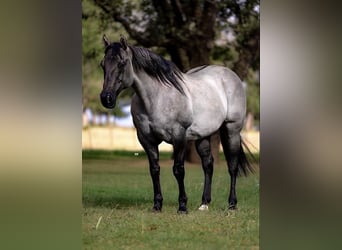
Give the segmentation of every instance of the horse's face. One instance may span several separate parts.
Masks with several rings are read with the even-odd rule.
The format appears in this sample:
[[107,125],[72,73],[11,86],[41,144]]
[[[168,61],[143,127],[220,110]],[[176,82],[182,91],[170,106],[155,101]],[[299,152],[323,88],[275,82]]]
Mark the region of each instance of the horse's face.
[[103,89],[100,95],[102,105],[105,107],[110,109],[115,107],[117,97],[122,90],[129,87],[133,84],[133,69],[129,49],[127,45],[127,41],[123,38],[120,39],[120,43],[115,43],[111,44],[108,39],[104,35],[103,39],[105,46],[105,56],[101,62],[101,66],[103,70],[104,74],[104,78]]

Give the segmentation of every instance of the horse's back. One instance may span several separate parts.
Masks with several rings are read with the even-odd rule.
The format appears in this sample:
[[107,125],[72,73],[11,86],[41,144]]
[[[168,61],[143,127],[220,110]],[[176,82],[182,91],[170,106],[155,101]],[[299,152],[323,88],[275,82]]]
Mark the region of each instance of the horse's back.
[[[208,79],[214,79],[216,84],[221,84],[225,92],[230,92],[242,87],[242,83],[240,79],[235,72],[234,72],[228,68],[223,66],[213,65],[204,65],[206,66],[202,66],[194,68],[188,71],[187,74],[189,76],[193,79],[200,81]],[[220,87],[219,85],[217,86]]]
[[209,92],[219,92],[220,97],[223,98],[224,97],[227,104],[228,113],[233,112],[240,112],[244,117],[246,106],[246,97],[245,90],[243,86],[242,82],[235,72],[225,67],[221,66],[212,65],[210,66],[203,66],[192,69],[186,73],[196,82],[200,85],[204,88],[210,87]]
[[[234,122],[243,123],[246,108],[245,93],[241,80],[239,78],[234,72],[227,68],[222,66],[202,66],[193,69],[187,72],[187,85],[193,102],[194,118],[194,123],[189,131],[195,134],[197,130],[207,135],[211,129],[211,133],[215,132],[224,122]],[[192,129],[196,131],[191,131]]]

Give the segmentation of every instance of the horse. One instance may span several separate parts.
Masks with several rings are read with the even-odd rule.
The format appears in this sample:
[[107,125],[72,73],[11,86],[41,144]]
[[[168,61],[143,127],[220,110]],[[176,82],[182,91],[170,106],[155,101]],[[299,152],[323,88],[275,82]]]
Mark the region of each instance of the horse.
[[228,209],[237,209],[237,200],[235,188],[237,176],[242,174],[246,175],[253,170],[243,150],[243,144],[240,133],[243,127],[246,113],[246,99],[245,90],[239,77],[231,70],[222,66],[206,65],[195,68],[183,73],[171,62],[145,48],[128,45],[127,41],[122,35],[119,41],[111,43],[105,34],[103,38],[105,55],[100,64],[104,73],[103,89],[100,94],[101,103],[106,108],[111,109],[115,107],[117,97],[122,90],[131,87],[135,91],[131,103],[131,112],[138,139],[148,157],[150,174],[152,179],[154,196],[152,211],[161,212],[163,203],[163,199],[160,182],[159,150],[158,145],[163,141],[173,145],[173,173],[177,181],[179,190],[178,203],[178,213],[187,213],[187,197],[184,184],[185,168],[184,169],[186,145],[188,140],[194,140],[196,149],[201,159],[204,176],[204,184],[201,204],[198,210],[208,210],[211,199],[211,187],[213,172],[213,157],[211,151],[210,138],[215,132],[219,131],[222,146],[228,167],[231,182],[228,200]]

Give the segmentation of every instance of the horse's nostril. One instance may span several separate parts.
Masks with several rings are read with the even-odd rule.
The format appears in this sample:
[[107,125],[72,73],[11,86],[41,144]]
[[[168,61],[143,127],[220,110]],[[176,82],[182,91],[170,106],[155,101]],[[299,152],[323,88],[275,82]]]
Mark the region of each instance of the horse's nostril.
[[100,96],[101,102],[104,107],[109,108],[109,109],[114,108],[116,99],[115,95],[114,95],[111,93],[105,92],[101,92]]
[[107,103],[112,103],[113,101],[113,99],[111,95],[109,93],[106,97]]

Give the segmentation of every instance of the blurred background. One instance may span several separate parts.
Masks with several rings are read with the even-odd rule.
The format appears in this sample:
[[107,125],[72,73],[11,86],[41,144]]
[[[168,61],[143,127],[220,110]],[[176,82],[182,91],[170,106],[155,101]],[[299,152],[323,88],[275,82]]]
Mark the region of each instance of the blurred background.
[[[174,62],[183,73],[194,67],[209,64],[223,65],[235,71],[243,81],[247,94],[247,117],[243,135],[254,153],[259,150],[259,133],[260,107],[259,95],[260,85],[259,76],[260,6],[259,0],[243,1],[206,1],[202,0],[184,1],[152,1],[140,0],[132,1],[82,0],[82,88],[83,122],[82,149],[116,149],[137,150],[142,149],[137,140],[130,113],[130,98],[133,94],[132,90],[124,91],[119,97],[116,108],[112,110],[105,109],[100,103],[99,94],[102,90],[103,74],[99,64],[103,56],[104,51],[102,37],[105,33],[113,42],[118,40],[121,33],[128,39],[130,45],[145,47]],[[188,143],[187,160],[191,162],[200,161],[192,143]],[[218,135],[212,137],[213,152],[217,156],[220,148]],[[161,144],[160,150],[172,150],[171,145]]]

